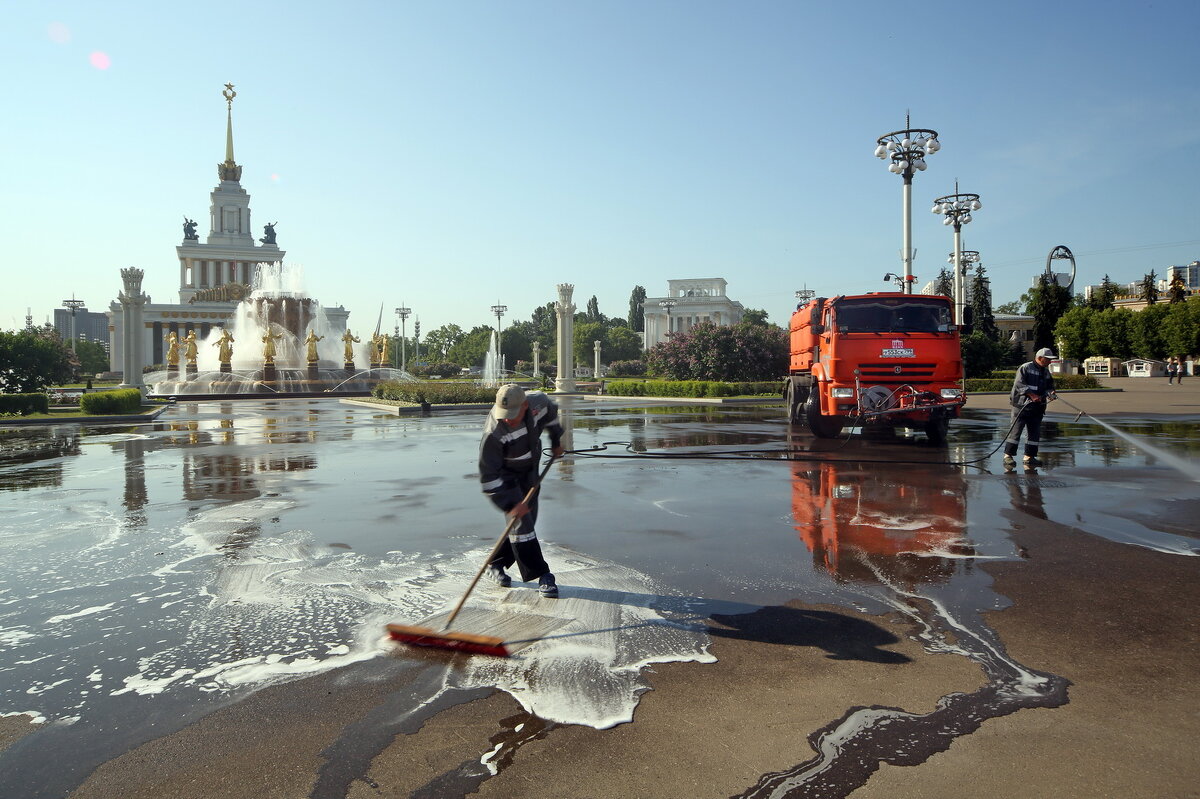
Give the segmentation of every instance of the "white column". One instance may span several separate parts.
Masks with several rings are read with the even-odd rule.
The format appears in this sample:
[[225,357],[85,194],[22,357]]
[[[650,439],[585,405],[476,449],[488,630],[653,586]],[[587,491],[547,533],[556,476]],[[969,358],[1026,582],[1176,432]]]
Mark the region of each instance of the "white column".
[[574,367],[573,338],[573,317],[576,309],[571,300],[574,286],[570,284],[557,284],[559,300],[556,304],[557,324],[557,345],[558,375],[555,381],[555,392],[574,392],[576,387],[573,375]]
[[534,341],[532,344],[532,350],[534,363],[533,376],[537,377],[540,373],[540,342]]
[[954,234],[953,238],[954,244],[954,296],[956,317],[954,321],[959,325],[963,325],[963,320],[965,300],[965,285],[961,251],[961,224],[954,224],[953,228]]
[[143,313],[143,307],[148,298],[141,290],[141,285],[144,271],[133,267],[120,270],[125,290],[118,295],[123,313],[123,377],[122,388],[136,388],[144,392],[146,387],[143,382],[142,369],[144,361],[144,341],[145,337]]
[[594,340],[594,378],[599,380],[601,376],[600,368],[601,364],[601,342],[598,340]]

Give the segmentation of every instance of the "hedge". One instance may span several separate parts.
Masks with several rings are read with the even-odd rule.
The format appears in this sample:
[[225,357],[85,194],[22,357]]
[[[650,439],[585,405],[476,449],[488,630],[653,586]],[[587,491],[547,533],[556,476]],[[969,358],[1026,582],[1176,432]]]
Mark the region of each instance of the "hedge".
[[[967,379],[966,388],[968,394],[975,392],[1007,392],[1011,391],[1015,374],[1010,372],[1008,377],[996,377],[994,372],[992,378]],[[1075,390],[1098,389],[1102,387],[1096,378],[1090,375],[1061,375],[1054,375],[1055,387],[1060,390]]]
[[416,382],[386,381],[377,385],[373,390],[373,396],[382,399],[423,404],[460,404],[491,403],[495,401],[496,389],[485,387],[473,382]]
[[84,394],[80,399],[80,407],[82,412],[89,415],[99,415],[136,413],[142,406],[142,396],[139,390],[131,388],[97,392]]
[[659,381],[654,380],[645,382],[629,381],[613,381],[605,384],[605,394],[618,396],[689,397],[769,396],[778,398],[781,394],[781,381],[738,382],[706,381]]
[[42,393],[21,393],[19,394],[0,394],[0,415],[26,415],[34,413],[49,413],[49,395]]

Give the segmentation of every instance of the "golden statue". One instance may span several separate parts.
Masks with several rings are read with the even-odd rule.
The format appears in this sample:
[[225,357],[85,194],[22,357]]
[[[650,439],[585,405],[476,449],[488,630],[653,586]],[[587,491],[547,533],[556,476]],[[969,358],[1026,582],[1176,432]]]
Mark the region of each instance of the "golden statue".
[[277,353],[275,341],[282,339],[282,334],[277,334],[267,330],[262,339],[264,345],[263,349],[264,363],[274,365],[274,358]]
[[348,328],[342,337],[344,344],[344,359],[345,363],[353,363],[354,357],[352,343],[360,343],[360,339],[354,336]]
[[189,329],[184,339],[185,355],[188,365],[195,365],[198,354],[198,349],[196,335],[194,329]]
[[384,364],[388,362],[388,337],[384,334],[380,333],[373,337],[373,341],[377,351],[378,356],[376,362],[380,364]]
[[233,351],[232,344],[235,340],[227,329],[222,329],[221,337],[212,345],[220,348],[218,356],[221,364],[230,364]]
[[169,367],[178,367],[179,357],[178,336],[173,330],[165,338],[168,345],[166,356],[166,361]]
[[307,361],[311,363],[318,361],[317,342],[323,340],[324,336],[317,336],[313,330],[311,330],[305,340],[307,347]]

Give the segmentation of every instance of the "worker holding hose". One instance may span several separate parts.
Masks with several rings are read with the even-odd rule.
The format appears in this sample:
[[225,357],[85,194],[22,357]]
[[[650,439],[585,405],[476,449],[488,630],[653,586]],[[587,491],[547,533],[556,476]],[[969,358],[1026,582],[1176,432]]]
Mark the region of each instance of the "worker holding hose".
[[1018,446],[1023,430],[1026,434],[1023,461],[1027,467],[1041,465],[1037,457],[1040,441],[1041,426],[1047,403],[1056,398],[1053,377],[1048,368],[1049,364],[1058,358],[1051,348],[1042,348],[1037,352],[1033,361],[1025,363],[1017,370],[1010,396],[1012,408],[1012,423],[1004,445],[1004,466],[1013,466]]
[[538,580],[540,594],[547,598],[558,598],[558,588],[554,577],[544,559],[535,530],[538,508],[536,491],[526,502],[525,497],[538,480],[538,463],[541,452],[540,436],[543,430],[549,434],[553,457],[561,457],[564,451],[560,443],[563,433],[556,404],[541,391],[527,392],[518,384],[506,384],[498,390],[494,406],[485,424],[480,448],[479,467],[482,490],[509,519],[518,518],[519,522],[509,535],[509,546],[503,547],[487,569],[488,576],[501,587],[511,587],[511,578],[504,569],[516,564],[524,581]]

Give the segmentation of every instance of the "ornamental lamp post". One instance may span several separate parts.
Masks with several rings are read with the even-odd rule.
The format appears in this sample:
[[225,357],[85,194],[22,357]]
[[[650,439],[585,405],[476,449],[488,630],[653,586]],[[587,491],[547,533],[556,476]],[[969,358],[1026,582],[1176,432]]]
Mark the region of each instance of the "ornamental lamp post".
[[964,268],[961,256],[961,230],[963,225],[972,222],[973,212],[980,209],[981,205],[978,194],[960,193],[956,181],[954,194],[937,198],[932,209],[932,213],[944,215],[943,225],[953,225],[954,235],[954,280],[956,323],[961,325],[965,303],[965,279]]
[[76,311],[86,305],[84,301],[73,298],[63,300],[64,307],[70,310],[70,331],[69,335],[72,353],[76,353],[76,343],[77,339],[76,328]]
[[916,171],[925,171],[926,165],[925,158],[941,149],[937,131],[926,129],[911,129],[909,117],[906,113],[906,129],[885,134],[877,139],[876,157],[889,162],[888,170],[903,177],[903,241],[902,254],[903,268],[903,293],[911,293],[914,279],[912,272],[913,252],[912,248],[911,201],[912,178]]
[[968,305],[966,277],[972,265],[979,263],[981,259],[979,251],[965,250],[960,250],[956,253],[952,252],[948,254],[947,262],[953,266],[957,257],[962,266],[963,272],[963,279],[962,303],[964,310]]
[[401,354],[400,367],[401,371],[406,370],[406,345],[405,341],[406,331],[405,321],[411,313],[411,309],[407,307],[402,306],[394,309],[401,322],[400,333]]
[[672,331],[671,326],[671,308],[675,306],[678,303],[673,299],[666,299],[659,302],[660,307],[664,308],[667,316],[667,330],[663,340],[667,339]]
[[501,317],[507,310],[507,306],[498,303],[490,307],[491,312],[497,317],[497,326],[496,330],[497,340],[497,352],[496,365],[498,370],[502,370],[501,366],[503,362],[501,355],[502,346],[501,341]]

